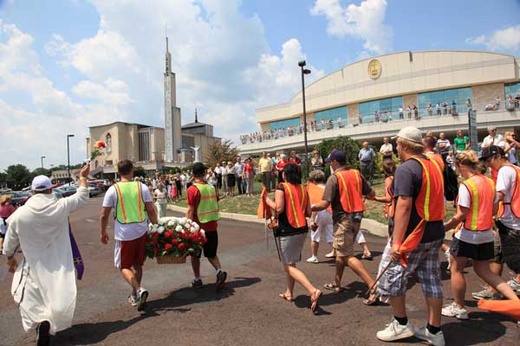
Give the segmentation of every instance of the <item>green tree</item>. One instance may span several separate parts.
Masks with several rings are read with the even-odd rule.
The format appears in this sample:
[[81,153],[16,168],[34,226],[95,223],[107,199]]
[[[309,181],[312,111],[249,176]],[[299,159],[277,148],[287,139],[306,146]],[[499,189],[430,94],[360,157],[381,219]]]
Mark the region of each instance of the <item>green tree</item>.
[[13,189],[20,189],[27,186],[31,183],[33,176],[29,170],[26,166],[21,164],[13,165],[7,167],[5,171],[5,179],[8,186]]
[[218,162],[226,161],[230,161],[235,162],[236,157],[240,154],[238,148],[232,146],[231,140],[224,140],[222,141],[216,141],[211,145],[208,146],[208,154],[204,159],[204,163],[209,167],[215,167]]
[[[333,149],[344,151],[346,155],[346,165],[347,167],[359,169],[358,154],[362,146],[362,143],[347,136],[340,136],[333,139],[323,141],[319,144],[315,146],[315,149],[319,151],[320,155],[325,159]],[[326,164],[324,169],[326,177],[330,174],[329,164]]]

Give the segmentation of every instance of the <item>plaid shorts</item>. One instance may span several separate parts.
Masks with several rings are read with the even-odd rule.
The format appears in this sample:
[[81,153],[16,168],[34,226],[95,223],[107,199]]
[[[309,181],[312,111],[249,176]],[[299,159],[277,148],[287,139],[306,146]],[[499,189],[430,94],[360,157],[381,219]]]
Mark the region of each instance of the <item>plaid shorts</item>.
[[[380,279],[378,286],[383,296],[404,296],[407,290],[408,275],[415,274],[425,296],[431,298],[443,298],[439,253],[443,239],[432,242],[419,244],[408,256],[408,267],[406,268],[398,263],[392,263]],[[389,241],[386,246],[380,264],[380,268],[385,268],[390,261],[390,256],[391,242]]]

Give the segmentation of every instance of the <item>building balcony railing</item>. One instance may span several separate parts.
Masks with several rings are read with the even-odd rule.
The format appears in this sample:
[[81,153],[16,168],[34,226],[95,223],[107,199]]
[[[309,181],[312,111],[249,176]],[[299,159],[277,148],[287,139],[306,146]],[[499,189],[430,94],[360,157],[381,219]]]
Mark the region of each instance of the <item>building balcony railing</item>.
[[[307,140],[309,146],[314,146],[324,140],[342,136],[347,136],[359,140],[372,140],[381,141],[382,137],[394,136],[404,126],[414,126],[425,132],[432,131],[436,134],[440,132],[446,132],[454,137],[457,130],[468,130],[468,116],[466,112],[449,115],[438,115],[416,117],[375,122],[352,124],[341,126],[336,122],[332,121],[332,126],[318,126],[314,128],[308,125]],[[288,129],[261,134],[259,133],[241,137],[242,144],[238,146],[242,154],[252,154],[264,151],[278,151],[304,147],[304,139],[303,132],[300,127]],[[477,127],[479,131],[479,139],[487,134],[487,126],[495,126],[499,128],[513,128],[520,125],[520,109],[511,110],[500,109],[496,111],[485,111],[477,112]]]

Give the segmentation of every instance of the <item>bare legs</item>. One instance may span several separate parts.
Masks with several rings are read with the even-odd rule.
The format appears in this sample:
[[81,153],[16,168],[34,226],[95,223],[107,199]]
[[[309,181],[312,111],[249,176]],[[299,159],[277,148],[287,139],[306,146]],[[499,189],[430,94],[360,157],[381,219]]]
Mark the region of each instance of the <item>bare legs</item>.
[[140,266],[135,266],[132,268],[123,268],[120,270],[123,277],[132,288],[132,295],[134,296],[136,295],[136,291],[140,288],[142,276],[142,267]]
[[286,271],[287,287],[286,291],[284,294],[288,300],[292,299],[295,282],[298,282],[308,293],[311,297],[317,290],[310,282],[307,278],[303,272],[296,268],[295,264],[285,264],[284,267],[285,273]]
[[[513,300],[517,300],[519,299],[516,294],[500,276],[490,270],[489,261],[481,261],[473,260],[473,267],[476,274],[486,282],[489,286],[494,288],[497,290],[508,299]],[[453,296],[458,308],[464,308],[464,299],[466,288],[466,283],[463,271],[467,262],[467,257],[454,257],[452,254],[451,259],[451,284]]]

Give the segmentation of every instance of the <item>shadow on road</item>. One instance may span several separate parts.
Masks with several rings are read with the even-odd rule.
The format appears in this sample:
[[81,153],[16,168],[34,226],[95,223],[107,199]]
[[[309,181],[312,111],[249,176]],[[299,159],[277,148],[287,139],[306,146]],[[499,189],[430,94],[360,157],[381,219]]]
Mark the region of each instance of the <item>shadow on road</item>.
[[153,300],[148,302],[146,310],[146,314],[150,316],[157,315],[157,312],[162,311],[169,311],[186,312],[190,311],[189,305],[212,301],[218,301],[234,295],[235,289],[249,286],[258,283],[262,280],[256,277],[252,278],[236,277],[231,280],[226,282],[225,288],[220,292],[216,292],[214,283],[205,285],[199,289],[195,289],[191,287],[184,287],[171,292],[164,299]]
[[121,320],[108,322],[90,323],[75,324],[70,328],[56,334],[52,339],[52,345],[80,345],[95,344],[103,341],[111,334],[116,333],[125,329],[147,317],[146,315],[140,315],[126,321]]
[[462,346],[479,345],[491,343],[500,339],[502,345],[510,345],[517,344],[518,336],[520,332],[516,335],[510,335],[510,337],[503,338],[509,330],[500,322],[511,321],[511,319],[503,315],[486,312],[472,312],[469,314],[470,320],[464,321],[459,321],[455,320],[449,323],[443,323],[442,328],[446,337],[446,344],[451,345],[458,345]]
[[146,318],[157,316],[159,311],[168,311],[187,312],[192,309],[188,305],[211,301],[216,301],[227,298],[234,295],[235,289],[250,286],[260,282],[260,278],[252,278],[236,277],[226,283],[226,287],[219,293],[216,292],[214,283],[205,285],[202,289],[194,289],[190,287],[186,287],[170,292],[164,299],[148,300],[145,310],[141,315],[126,321],[121,320],[109,322],[89,323],[75,324],[71,328],[57,334],[52,340],[52,345],[84,345],[101,343],[104,340],[111,334],[119,332]]

